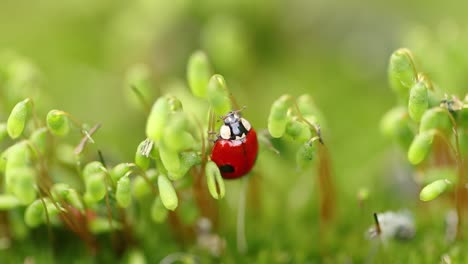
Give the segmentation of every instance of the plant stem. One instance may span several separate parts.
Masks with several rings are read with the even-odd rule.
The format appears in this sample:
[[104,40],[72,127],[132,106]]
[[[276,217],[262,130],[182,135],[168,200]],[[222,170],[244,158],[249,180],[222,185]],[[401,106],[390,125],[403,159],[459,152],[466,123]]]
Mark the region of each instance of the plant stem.
[[464,207],[463,203],[465,198],[465,189],[464,168],[464,164],[463,159],[461,155],[458,132],[458,127],[456,121],[451,112],[446,109],[447,113],[450,118],[454,135],[455,143],[455,154],[457,165],[457,169],[458,179],[456,191],[456,207],[458,220],[457,225],[457,239],[461,239],[463,234],[463,222],[464,218],[463,211]]
[[237,221],[237,233],[236,231],[237,239],[237,247],[238,251],[241,255],[246,253],[248,248],[247,243],[245,232],[245,222],[246,200],[246,191],[248,184],[249,177],[244,177],[246,178],[242,179],[242,183],[241,190],[239,196],[238,208]]

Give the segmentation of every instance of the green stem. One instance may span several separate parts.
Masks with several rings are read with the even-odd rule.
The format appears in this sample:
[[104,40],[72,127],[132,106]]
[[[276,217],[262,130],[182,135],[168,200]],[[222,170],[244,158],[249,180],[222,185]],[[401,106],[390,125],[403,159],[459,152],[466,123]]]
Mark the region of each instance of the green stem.
[[239,253],[244,254],[246,253],[248,248],[247,243],[245,232],[245,222],[246,200],[246,192],[249,178],[245,177],[242,181],[241,192],[240,190],[238,206],[237,223],[237,248]]

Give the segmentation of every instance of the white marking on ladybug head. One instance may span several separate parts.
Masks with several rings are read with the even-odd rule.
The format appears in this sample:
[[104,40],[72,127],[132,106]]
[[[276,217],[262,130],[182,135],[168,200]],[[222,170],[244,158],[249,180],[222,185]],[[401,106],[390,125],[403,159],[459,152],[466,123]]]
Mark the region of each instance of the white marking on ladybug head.
[[222,126],[221,126],[220,130],[220,134],[221,138],[226,139],[230,139],[231,135],[231,132],[229,126],[225,125],[224,125]]
[[244,127],[247,131],[250,131],[251,127],[251,124],[246,119],[242,118],[241,117],[241,122]]

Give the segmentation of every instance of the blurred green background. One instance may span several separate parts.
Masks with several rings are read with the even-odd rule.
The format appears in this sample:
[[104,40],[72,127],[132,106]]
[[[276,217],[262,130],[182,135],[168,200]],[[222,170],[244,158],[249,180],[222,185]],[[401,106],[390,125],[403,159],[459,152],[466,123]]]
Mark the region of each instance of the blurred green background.
[[[310,93],[325,116],[324,137],[331,152],[338,193],[339,227],[335,232],[341,234],[331,252],[352,256],[346,249],[357,246],[352,244],[362,239],[365,228],[372,223],[371,215],[352,220],[357,214],[356,192],[362,187],[368,187],[375,198],[370,203],[370,212],[411,207],[417,199],[404,200],[405,195],[389,196],[395,190],[392,186],[408,180],[409,170],[393,164],[405,164],[404,155],[393,150],[392,144],[379,133],[379,118],[396,102],[387,84],[386,73],[388,58],[392,51],[402,46],[409,46],[417,56],[437,56],[421,52],[438,50],[427,48],[421,36],[434,36],[455,45],[457,40],[443,37],[467,21],[463,2],[393,1],[382,3],[374,1],[269,1],[265,0],[195,1],[184,0],[90,1],[79,0],[59,1],[2,0],[0,4],[0,53],[14,52],[31,60],[42,71],[41,88],[48,97],[46,108],[62,109],[89,123],[101,122],[103,126],[95,138],[100,148],[113,160],[132,160],[136,146],[144,137],[145,114],[128,103],[129,88],[124,85],[125,70],[137,63],[146,63],[151,66],[154,81],[155,97],[169,87],[185,85],[185,70],[188,57],[194,50],[201,49],[207,52],[217,72],[224,75],[232,92],[240,104],[248,107],[245,114],[256,128],[265,128],[270,105],[274,99],[285,93],[296,95]],[[292,162],[268,153],[261,153],[281,165],[272,165],[260,157],[259,166],[272,174],[267,177],[278,183],[287,182],[286,189],[298,188],[301,197],[315,196],[313,175],[298,176]],[[289,228],[295,229],[288,239],[294,240],[294,234],[310,230],[317,212],[301,216],[291,215],[286,226],[284,218],[260,229],[259,237],[266,239],[268,231],[277,227],[287,234]],[[453,80],[450,76],[431,76],[441,85],[454,86]],[[275,198],[274,188],[267,182],[263,186],[265,194],[264,199]],[[310,189],[299,188],[300,182],[309,182]],[[296,243],[314,243],[312,238],[305,238]],[[459,73],[458,85],[467,78]],[[414,198],[417,194],[410,189],[408,195]],[[276,237],[272,243],[264,248],[274,248]],[[435,72],[439,64],[427,70]],[[158,255],[170,253],[163,250]]]

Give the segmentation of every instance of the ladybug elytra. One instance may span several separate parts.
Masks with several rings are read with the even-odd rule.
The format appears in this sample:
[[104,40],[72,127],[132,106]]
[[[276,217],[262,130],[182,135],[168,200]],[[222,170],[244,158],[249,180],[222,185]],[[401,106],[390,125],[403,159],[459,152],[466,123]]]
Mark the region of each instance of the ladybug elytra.
[[239,111],[232,111],[223,117],[224,124],[221,126],[218,137],[213,148],[211,156],[211,160],[216,163],[220,170],[223,178],[228,179],[235,179],[243,176],[250,172],[254,165],[258,154],[258,145],[257,136],[255,131],[247,120],[241,117]]

